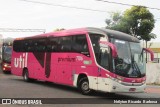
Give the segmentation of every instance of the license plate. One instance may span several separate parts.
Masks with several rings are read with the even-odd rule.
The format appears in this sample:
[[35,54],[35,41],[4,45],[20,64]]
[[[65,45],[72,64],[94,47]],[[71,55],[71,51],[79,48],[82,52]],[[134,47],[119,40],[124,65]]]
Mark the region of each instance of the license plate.
[[130,88],[129,91],[132,92],[136,91],[136,88]]

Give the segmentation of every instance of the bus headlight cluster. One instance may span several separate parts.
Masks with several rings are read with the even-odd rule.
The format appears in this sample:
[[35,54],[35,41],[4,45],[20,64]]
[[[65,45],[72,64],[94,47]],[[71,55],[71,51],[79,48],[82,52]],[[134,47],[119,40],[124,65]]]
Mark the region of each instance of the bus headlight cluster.
[[8,67],[8,63],[7,65],[5,62],[4,67]]
[[114,78],[110,76],[107,74],[106,75],[107,77],[116,82],[121,83],[122,83],[123,78],[119,77],[118,78]]
[[143,84],[147,83],[146,82],[145,79],[142,83]]
[[10,67],[10,65],[6,63],[4,63],[3,66],[6,67]]

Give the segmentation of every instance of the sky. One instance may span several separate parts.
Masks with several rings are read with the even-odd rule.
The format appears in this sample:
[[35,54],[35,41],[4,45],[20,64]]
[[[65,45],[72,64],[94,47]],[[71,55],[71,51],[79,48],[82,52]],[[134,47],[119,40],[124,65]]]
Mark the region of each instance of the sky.
[[[68,29],[86,27],[96,27],[100,28],[106,26],[105,20],[109,17],[111,12],[117,12],[115,11],[123,12],[127,9],[131,9],[131,6],[127,6],[123,5],[109,3],[95,0],[0,0],[0,28],[5,28],[26,29],[46,29],[46,32],[51,32],[58,28],[63,28]],[[160,9],[159,4],[159,0],[108,0],[107,1],[122,3],[136,5],[141,5],[154,8],[158,8]],[[156,19],[155,26],[155,27],[152,32],[153,33],[157,35],[157,39],[151,40],[151,42],[160,42],[160,10],[152,9],[148,10],[154,15],[154,19]],[[38,34],[40,34],[43,32],[0,32],[0,33],[4,38],[9,37],[13,37],[13,38],[17,37],[30,36]],[[73,7],[85,8],[90,9],[101,10],[99,11],[84,10],[80,9],[70,8],[58,6],[52,6],[54,5],[63,5]],[[25,2],[27,1],[30,1],[43,2],[48,4],[44,4],[29,2]],[[48,5],[51,4],[53,5]]]

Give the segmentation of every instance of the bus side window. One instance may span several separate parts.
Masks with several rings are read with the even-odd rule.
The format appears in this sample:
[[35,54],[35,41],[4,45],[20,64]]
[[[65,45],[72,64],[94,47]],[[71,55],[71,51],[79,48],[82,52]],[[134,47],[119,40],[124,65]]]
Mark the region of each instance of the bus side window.
[[46,46],[48,52],[56,52],[57,51],[58,43],[58,39],[60,38],[56,37],[52,37],[48,38],[47,48]]
[[72,49],[73,52],[77,52],[83,54],[87,56],[90,56],[89,52],[88,45],[86,37],[86,35],[75,35],[74,37],[73,35]]
[[28,52],[28,41],[26,40],[24,40],[23,45],[24,50],[27,52]]
[[25,51],[23,46],[23,42],[25,41],[15,40],[13,44],[13,50],[17,52],[21,52]]
[[42,39],[39,39],[35,41],[34,42],[34,51],[39,52],[45,52],[46,50],[46,42],[47,42],[45,38],[40,38]]
[[71,47],[72,37],[71,36],[68,36],[64,37],[60,37],[59,40],[58,48],[60,52],[70,52],[71,51]]
[[34,51],[34,47],[33,40],[25,40],[24,45],[25,51],[28,52],[33,52]]

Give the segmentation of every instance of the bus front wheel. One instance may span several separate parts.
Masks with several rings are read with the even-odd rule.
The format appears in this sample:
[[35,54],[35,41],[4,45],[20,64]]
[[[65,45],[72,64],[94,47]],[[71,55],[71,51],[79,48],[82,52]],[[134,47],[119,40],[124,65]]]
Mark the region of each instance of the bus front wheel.
[[91,93],[92,91],[89,87],[89,83],[87,77],[83,77],[85,78],[81,78],[79,81],[79,86],[78,87],[81,93],[85,95],[87,95]]

